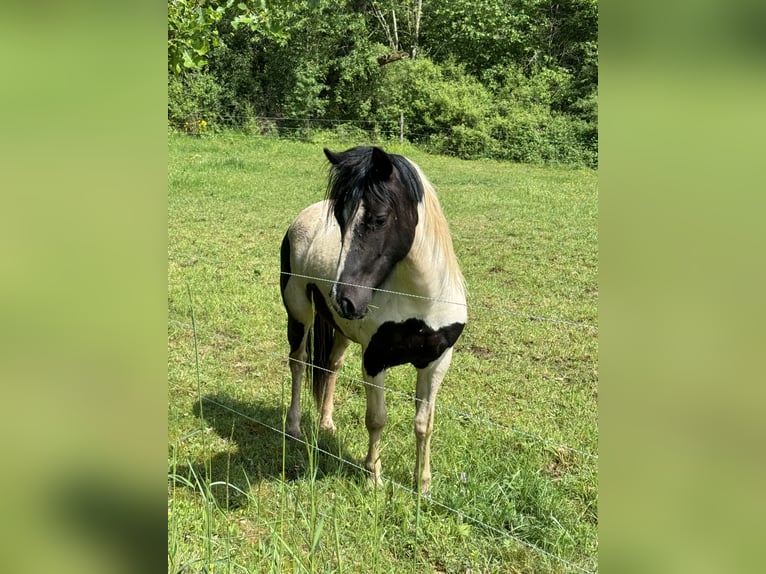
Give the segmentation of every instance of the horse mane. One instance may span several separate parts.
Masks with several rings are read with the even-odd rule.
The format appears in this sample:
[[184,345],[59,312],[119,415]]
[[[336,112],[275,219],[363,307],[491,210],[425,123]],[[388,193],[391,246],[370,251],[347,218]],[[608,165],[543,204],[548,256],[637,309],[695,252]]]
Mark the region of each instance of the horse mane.
[[416,171],[424,191],[423,198],[423,206],[424,220],[421,228],[428,231],[419,233],[420,237],[416,236],[415,242],[420,242],[419,248],[423,250],[423,255],[434,261],[444,261],[446,272],[443,278],[442,286],[446,287],[449,283],[454,288],[460,290],[464,295],[465,291],[465,282],[453,246],[450,230],[434,187],[417,164],[408,160]]
[[[359,146],[346,151],[339,163],[330,166],[326,198],[329,202],[328,214],[337,214],[340,206],[354,214],[368,193],[375,201],[390,205],[393,200],[392,194],[388,192],[386,182],[381,181],[371,166],[374,148]],[[417,205],[423,198],[423,186],[416,167],[404,157],[396,154],[386,154],[398,173],[403,185],[411,200],[412,205]],[[341,224],[342,218],[337,218]]]

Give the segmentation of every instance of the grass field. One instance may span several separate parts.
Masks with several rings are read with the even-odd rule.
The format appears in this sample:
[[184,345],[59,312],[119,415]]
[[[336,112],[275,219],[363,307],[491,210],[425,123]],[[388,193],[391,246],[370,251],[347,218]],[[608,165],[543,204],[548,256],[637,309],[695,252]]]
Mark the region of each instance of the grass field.
[[558,572],[597,571],[597,175],[592,171],[428,156],[412,148],[390,145],[386,149],[408,156],[420,165],[439,191],[468,287],[469,320],[438,398],[432,449],[433,483],[429,497],[421,499],[411,491],[414,462],[414,370],[406,365],[389,370],[386,395],[389,419],[382,438],[383,488],[371,489],[359,467],[367,450],[359,347],[351,347],[336,388],[336,436],[311,433],[318,420],[308,390],[303,401],[305,444],[282,438],[283,416],[290,395],[285,316],[279,293],[279,245],[287,226],[302,208],[324,196],[327,165],[321,148],[346,149],[351,143],[308,143],[227,135],[196,139],[172,134],[169,138],[168,397],[168,572],[417,572]]

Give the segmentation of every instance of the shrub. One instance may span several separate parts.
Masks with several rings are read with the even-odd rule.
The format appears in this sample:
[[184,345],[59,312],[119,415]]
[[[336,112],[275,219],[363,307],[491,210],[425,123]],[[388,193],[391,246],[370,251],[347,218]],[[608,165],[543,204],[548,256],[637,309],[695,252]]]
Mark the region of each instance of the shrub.
[[448,135],[457,125],[479,130],[491,108],[491,95],[476,79],[468,75],[458,65],[448,64],[440,66],[422,57],[415,60],[406,60],[384,67],[377,116],[382,122],[398,119],[400,113],[404,112],[405,132],[410,139],[427,141],[434,135]]
[[219,97],[222,90],[213,76],[206,72],[187,72],[181,75],[170,75],[168,79],[168,120],[171,127],[196,135],[200,135],[206,131],[215,129],[220,126],[221,116]]
[[324,67],[317,63],[309,61],[302,61],[292,72],[294,81],[291,91],[286,94],[283,106],[284,112],[287,117],[309,119],[323,117],[328,101],[324,93],[325,89],[322,78],[325,73]]
[[573,117],[561,114],[553,114],[550,119],[545,130],[545,137],[548,142],[546,161],[561,163],[566,163],[582,165],[587,163],[585,146],[581,139],[583,122]]
[[494,143],[489,133],[484,129],[473,128],[460,124],[455,126],[447,133],[433,135],[429,141],[429,146],[433,152],[459,157],[463,159],[474,159],[494,156]]
[[338,123],[333,128],[333,135],[338,141],[359,142],[359,141],[363,142],[371,139],[371,134],[367,131],[356,125],[349,123]]
[[279,136],[279,131],[276,123],[273,119],[262,117],[257,117],[250,102],[243,102],[241,115],[236,119],[241,122],[242,130],[246,135],[263,136]]
[[525,109],[515,108],[493,118],[491,125],[490,132],[495,143],[495,154],[498,159],[505,159],[520,162],[539,163],[544,160],[543,148],[544,136],[544,128],[547,117],[545,110],[538,108]]
[[531,163],[559,162],[594,166],[596,154],[593,125],[575,116],[556,111],[562,92],[569,84],[569,74],[560,70],[543,70],[527,77],[517,68],[497,70],[485,86],[464,71],[463,67],[454,63],[436,64],[425,58],[386,65],[377,116],[382,120],[391,119],[403,112],[405,121],[405,135],[410,141],[424,143],[434,152],[470,159],[484,157]]
[[493,157],[527,163],[564,163],[596,167],[597,151],[591,144],[591,127],[587,122],[568,114],[554,113],[544,106],[521,106],[504,109],[489,121],[489,130],[494,144]]

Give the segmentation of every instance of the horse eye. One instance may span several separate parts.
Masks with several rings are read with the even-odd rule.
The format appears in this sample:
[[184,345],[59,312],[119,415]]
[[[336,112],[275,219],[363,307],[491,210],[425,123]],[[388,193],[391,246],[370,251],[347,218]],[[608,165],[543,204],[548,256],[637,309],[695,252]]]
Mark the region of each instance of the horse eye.
[[382,227],[386,224],[388,218],[386,214],[380,214],[374,215],[369,213],[365,219],[365,225],[369,228],[374,229]]

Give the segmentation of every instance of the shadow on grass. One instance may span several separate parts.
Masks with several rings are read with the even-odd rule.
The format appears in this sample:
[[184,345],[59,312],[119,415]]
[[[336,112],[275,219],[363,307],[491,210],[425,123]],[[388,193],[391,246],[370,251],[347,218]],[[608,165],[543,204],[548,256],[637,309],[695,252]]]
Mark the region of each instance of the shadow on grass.
[[[263,481],[282,480],[291,481],[314,478],[319,480],[332,475],[362,476],[362,471],[349,464],[361,465],[340,443],[336,437],[323,431],[312,437],[312,425],[315,413],[304,411],[302,426],[304,440],[296,440],[282,434],[283,424],[281,406],[239,401],[228,396],[218,394],[203,397],[201,407],[199,401],[194,404],[193,414],[204,421],[221,438],[233,444],[227,451],[203,456],[204,460],[190,464],[179,464],[171,470],[176,486],[191,488],[199,492],[212,494],[220,506],[235,507],[247,504],[245,493]],[[202,439],[209,444],[210,439]]]

